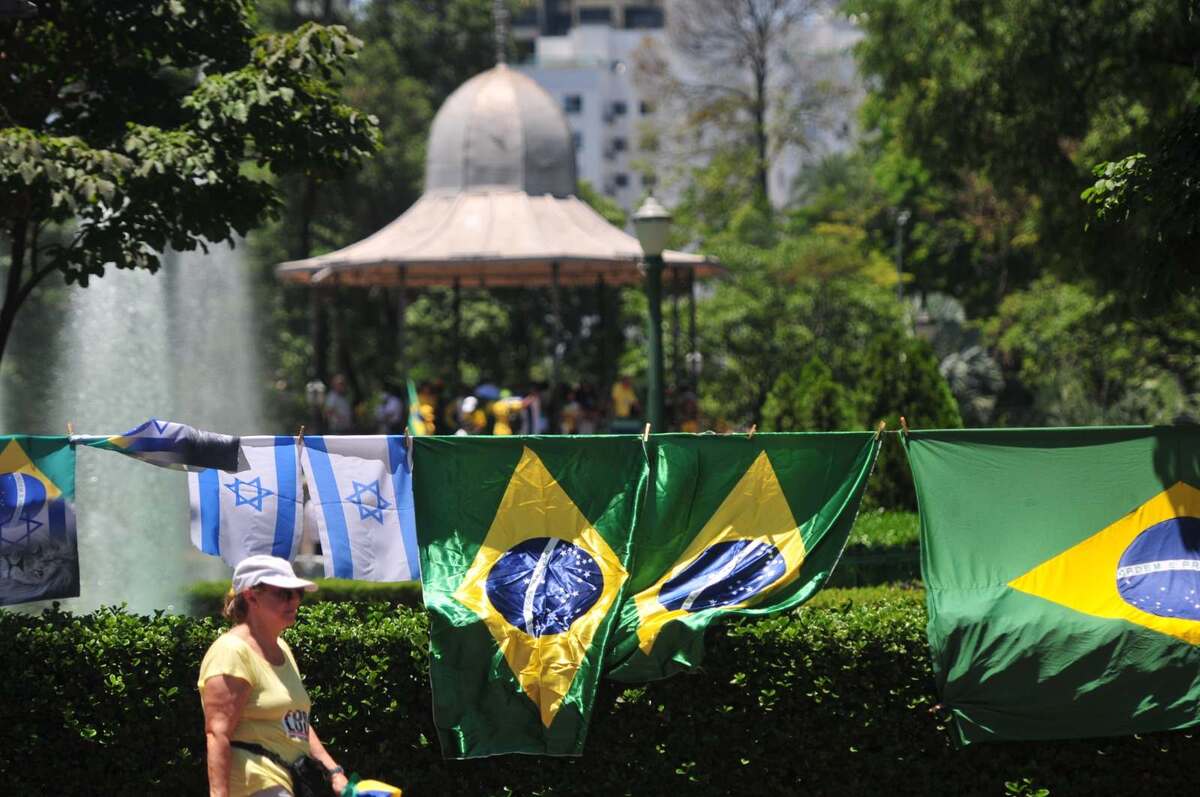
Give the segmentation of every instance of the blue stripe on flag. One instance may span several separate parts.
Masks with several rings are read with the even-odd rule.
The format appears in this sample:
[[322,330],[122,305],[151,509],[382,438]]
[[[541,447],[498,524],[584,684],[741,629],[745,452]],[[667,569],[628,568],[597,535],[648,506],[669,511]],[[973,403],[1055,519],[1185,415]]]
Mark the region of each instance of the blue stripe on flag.
[[314,498],[319,501],[326,521],[326,528],[335,577],[342,578],[354,578],[354,570],[350,547],[348,531],[341,498],[323,437],[319,436],[311,437],[306,436],[303,443],[308,449],[318,493]]
[[392,473],[397,515],[402,537],[411,580],[420,580],[420,567],[416,537],[415,523],[405,521],[413,519],[413,504],[411,474],[408,469],[408,458],[404,438],[399,436],[388,436],[389,469]]
[[276,497],[277,512],[272,552],[273,556],[289,559],[291,555],[295,526],[296,496],[297,498],[295,437],[286,436],[276,436],[274,449],[277,478]]
[[66,498],[48,501],[48,507],[49,535],[52,540],[64,541],[67,537],[66,530]]
[[216,556],[220,556],[220,493],[219,472],[214,469],[206,469],[199,472],[198,476],[200,505],[201,547],[202,552]]

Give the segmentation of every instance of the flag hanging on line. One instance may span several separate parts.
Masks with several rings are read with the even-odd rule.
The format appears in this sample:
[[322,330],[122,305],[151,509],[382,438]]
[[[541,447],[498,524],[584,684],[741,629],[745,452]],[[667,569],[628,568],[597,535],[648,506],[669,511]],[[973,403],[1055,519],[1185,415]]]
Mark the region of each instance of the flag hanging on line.
[[301,459],[310,498],[316,505],[316,516],[327,577],[391,582],[421,579],[412,488],[412,468],[405,436],[304,436]]
[[644,486],[645,458],[638,437],[578,439],[454,438],[416,438],[415,496],[421,520],[423,591],[431,622],[431,670],[435,723],[446,758],[468,758],[508,753],[581,754],[615,608],[625,582],[632,530]]
[[179,423],[152,419],[121,435],[109,436],[93,436],[77,435],[72,438],[73,442],[104,450],[115,451],[155,465],[182,470],[210,468],[227,471],[237,471],[245,464],[239,460],[239,437],[207,432]]
[[665,435],[654,439],[655,500],[635,530],[636,563],[606,661],[606,675],[620,681],[642,681],[662,678],[701,664],[705,629],[714,620],[726,614],[757,615],[787,610],[805,601],[822,587],[843,551],[880,446],[873,433],[818,433],[814,434],[764,434],[749,438]]
[[0,605],[79,596],[79,566],[74,508],[75,452],[67,436],[22,436],[0,436]]
[[191,515],[190,532],[193,545],[205,553],[219,557],[232,567],[250,555],[267,554],[290,560],[294,558],[301,540],[303,524],[303,485],[295,436],[248,436],[240,441],[245,468],[236,472],[208,469],[188,474]]
[[928,631],[936,682],[959,744],[990,740],[1076,738],[1127,734],[1190,727],[1200,720],[1200,427],[1108,428],[1085,429],[912,431],[906,443],[920,507],[922,562],[929,616]]

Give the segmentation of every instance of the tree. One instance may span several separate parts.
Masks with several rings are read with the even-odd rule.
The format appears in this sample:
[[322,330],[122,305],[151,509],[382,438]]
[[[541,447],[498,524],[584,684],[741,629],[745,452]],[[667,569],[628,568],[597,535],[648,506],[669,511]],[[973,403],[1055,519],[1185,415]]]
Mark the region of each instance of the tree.
[[1139,152],[1117,160],[1100,163],[1092,171],[1097,180],[1082,193],[1082,198],[1093,206],[1099,224],[1116,228],[1135,240],[1135,248],[1144,266],[1135,271],[1142,281],[1134,286],[1137,292],[1161,297],[1177,291],[1196,292],[1200,283],[1200,262],[1196,255],[1200,245],[1200,99],[1187,114],[1168,129],[1150,155]]
[[1009,292],[1021,290],[1048,268],[1067,278],[1093,277],[1116,289],[1139,279],[1129,266],[1130,240],[1110,231],[1083,232],[1091,214],[1079,198],[1093,164],[1149,150],[1188,108],[1200,87],[1195,65],[1200,33],[1187,3],[1176,0],[1089,0],[1077,4],[1040,0],[996,3],[919,2],[915,0],[853,0],[845,6],[866,32],[856,54],[871,88],[865,114],[867,127],[879,135],[890,158],[914,158],[932,185],[946,188],[963,206],[958,218],[974,216],[972,227],[992,236],[993,265],[979,275],[993,287],[992,309]]
[[68,0],[47,0],[34,18],[0,22],[0,107],[6,127],[0,130],[0,222],[8,254],[7,283],[0,315],[0,358],[22,305],[45,279],[55,273],[84,287],[108,267],[157,269],[166,248],[184,251],[243,235],[282,206],[274,178],[289,174],[332,175],[359,164],[379,146],[376,121],[341,100],[332,86],[360,44],[343,28],[308,24],[289,34],[255,35],[253,12],[248,0],[176,0],[158,3],[97,4]]
[[[824,0],[690,0],[674,4],[667,26],[672,53],[648,44],[637,56],[637,79],[661,107],[658,116],[669,120],[680,145],[668,160],[695,165],[694,153],[701,151],[707,160],[721,152],[744,156],[739,174],[753,198],[765,205],[771,196],[770,181],[771,166],[784,151],[812,146],[833,124],[831,113],[835,100],[849,91],[837,75],[828,53],[817,51],[807,38],[804,20],[827,9]],[[682,109],[682,126],[672,108]],[[753,164],[747,171],[744,164],[747,159]]]
[[1008,296],[985,332],[1005,365],[1035,397],[1034,407],[1000,407],[1005,422],[1023,425],[1071,425],[1143,423],[1171,423],[1176,417],[1200,415],[1200,327],[1194,321],[1200,317],[1200,296],[1184,294],[1143,316],[1124,316],[1118,296],[1045,276],[1026,290]]

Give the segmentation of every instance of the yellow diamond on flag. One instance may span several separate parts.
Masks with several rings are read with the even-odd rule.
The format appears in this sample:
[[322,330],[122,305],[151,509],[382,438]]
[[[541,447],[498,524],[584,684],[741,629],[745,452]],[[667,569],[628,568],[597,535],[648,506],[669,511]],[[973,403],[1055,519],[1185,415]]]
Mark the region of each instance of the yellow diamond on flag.
[[1200,490],[1180,481],[1149,499],[1126,516],[1008,583],[1013,588],[1092,616],[1133,623],[1193,644],[1200,644]]
[[0,454],[0,474],[24,474],[40,482],[45,489],[47,500],[58,500],[62,495],[61,491],[53,481],[36,466],[22,447],[17,441],[11,440]]
[[600,533],[589,522],[536,455],[525,447],[482,545],[454,597],[484,621],[525,694],[537,705],[543,725],[549,727],[561,706],[601,624],[611,608],[628,574]]
[[668,622],[708,609],[732,610],[750,606],[796,578],[806,554],[805,543],[766,452],[761,452],[750,467],[674,565],[654,584],[634,597],[639,617],[638,637],[640,650],[650,652],[659,633]]

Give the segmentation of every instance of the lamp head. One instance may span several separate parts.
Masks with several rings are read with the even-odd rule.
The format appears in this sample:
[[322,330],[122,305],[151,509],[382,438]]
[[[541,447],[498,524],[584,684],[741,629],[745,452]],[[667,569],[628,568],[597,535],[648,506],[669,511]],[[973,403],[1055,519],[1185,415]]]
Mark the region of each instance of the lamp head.
[[651,194],[643,203],[634,214],[633,219],[636,234],[644,254],[649,257],[659,256],[664,250],[669,233],[672,216]]

